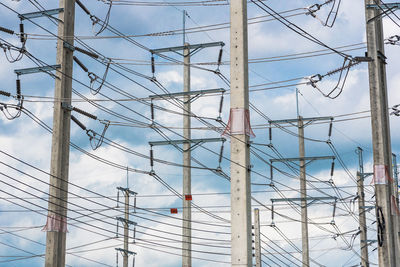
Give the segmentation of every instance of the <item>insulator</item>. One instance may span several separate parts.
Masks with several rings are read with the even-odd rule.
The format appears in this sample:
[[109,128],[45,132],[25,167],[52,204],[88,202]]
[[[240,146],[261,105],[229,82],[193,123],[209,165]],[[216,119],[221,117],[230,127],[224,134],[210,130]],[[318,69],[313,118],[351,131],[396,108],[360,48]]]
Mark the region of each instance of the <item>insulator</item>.
[[91,52],[78,47],[75,47],[75,50],[82,53],[94,58],[98,59],[100,57],[96,54]]
[[136,237],[136,226],[134,226],[133,235],[133,243],[136,243],[136,239],[135,241]]
[[11,93],[0,90],[0,95],[3,95],[9,97],[11,96]]
[[222,94],[221,97],[219,107],[219,114],[223,113],[222,112],[223,104],[224,97]]
[[271,208],[271,219],[273,223],[274,220],[274,205],[272,205]]
[[335,162],[333,161],[331,165],[331,169],[330,176],[333,177],[334,171]]
[[86,131],[86,126],[78,120],[75,116],[71,115],[71,119],[81,128],[82,128],[82,130]]
[[152,102],[150,106],[151,108],[151,120],[154,121],[154,106]]
[[73,60],[86,72],[88,72],[88,69],[77,57],[73,56]]
[[151,65],[152,73],[154,76],[155,70],[154,55],[153,57],[152,55],[151,60]]
[[137,200],[136,195],[135,193],[134,200],[134,213],[136,213],[136,206]]
[[117,208],[119,208],[119,191],[118,189],[117,196]]
[[336,208],[336,199],[334,204],[333,211],[333,220],[335,218]]
[[153,167],[154,165],[153,153],[153,149],[151,149],[150,152],[150,166]]
[[270,174],[271,184],[273,180],[273,167],[274,166],[270,165]]
[[78,108],[74,107],[71,109],[83,115],[93,119],[96,120],[97,120],[97,116],[91,114]]
[[223,142],[220,149],[219,160],[219,164],[221,164],[222,158],[223,156],[224,144]]
[[330,139],[332,133],[332,129],[333,125],[332,120],[331,120],[329,128],[329,132],[328,135]]
[[76,2],[83,11],[88,15],[90,15],[90,13],[88,9],[82,4],[80,0],[75,0]]
[[269,140],[272,141],[272,128],[270,124],[269,131]]
[[222,47],[219,52],[218,61],[218,66],[220,66],[222,59],[223,51]]
[[119,237],[119,221],[117,221],[116,228],[116,237]]
[[14,31],[0,26],[0,31],[10,34],[14,34]]
[[21,22],[19,26],[20,30],[20,40],[23,44],[25,41],[25,37],[24,28],[24,24],[22,23]]
[[21,97],[21,86],[20,79],[17,79],[16,82],[16,89],[17,99],[20,99]]

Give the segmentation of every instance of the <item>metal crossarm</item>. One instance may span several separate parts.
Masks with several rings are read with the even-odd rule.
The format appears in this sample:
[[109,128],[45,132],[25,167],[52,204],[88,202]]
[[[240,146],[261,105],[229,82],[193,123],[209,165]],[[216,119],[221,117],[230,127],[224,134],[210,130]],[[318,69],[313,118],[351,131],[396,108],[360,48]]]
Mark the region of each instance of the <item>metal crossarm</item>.
[[360,175],[364,178],[368,177],[369,176],[374,175],[374,173],[360,173]]
[[174,145],[188,143],[196,143],[215,142],[220,142],[220,141],[224,142],[227,140],[224,138],[209,138],[207,139],[198,139],[182,140],[178,140],[160,141],[156,141],[150,142],[148,143],[152,146],[167,145]]
[[281,198],[271,199],[272,204],[273,203],[278,202],[297,202],[303,200],[307,200],[307,201],[311,200],[313,202],[320,200],[320,201],[327,200],[335,200],[338,198],[336,197],[308,197],[304,198]]
[[56,8],[58,9],[44,10],[45,11],[32,12],[23,14],[19,14],[18,16],[21,20],[28,19],[36,18],[44,16],[49,16],[57,14],[64,11],[64,9],[62,8]]
[[170,93],[168,94],[152,95],[148,97],[153,100],[159,99],[162,99],[178,97],[182,96],[201,95],[215,93],[224,93],[226,90],[222,88],[218,88],[216,89],[212,89],[200,90],[194,91],[184,92]]
[[120,252],[132,255],[136,255],[138,253],[134,252],[131,251],[127,250],[126,250],[119,248],[115,248],[115,250]]
[[136,227],[137,223],[130,220],[127,220],[121,217],[116,217],[117,220],[122,222],[126,224],[135,225]]
[[62,67],[61,66],[60,64],[57,65],[45,66],[29,68],[21,69],[17,69],[13,71],[18,75],[20,75],[31,74],[41,72],[53,71]]
[[367,8],[384,9],[399,9],[400,7],[400,3],[388,3],[384,4],[379,4],[381,5],[373,4],[367,5]]
[[307,121],[307,123],[302,127],[308,126],[306,125],[310,124],[315,121],[333,120],[334,120],[334,117],[312,117],[308,118],[299,118],[291,119],[273,120],[269,120],[269,123],[272,124],[276,124],[287,123],[292,124],[295,122],[299,122],[300,120],[304,122]]
[[188,48],[193,51],[192,54],[196,51],[203,48],[219,46],[223,46],[225,45],[224,42],[210,42],[212,43],[194,44],[186,46],[180,46],[164,48],[154,49],[150,50],[151,53],[156,54],[162,53],[165,52],[173,52],[182,51],[186,48]]
[[123,191],[133,195],[137,195],[137,192],[131,191],[129,188],[117,187],[117,190]]
[[318,157],[314,157],[290,158],[274,159],[270,159],[270,161],[271,163],[276,162],[281,162],[294,161],[307,160],[311,161],[318,160],[326,160],[330,159],[334,160],[335,158],[335,156],[322,156]]

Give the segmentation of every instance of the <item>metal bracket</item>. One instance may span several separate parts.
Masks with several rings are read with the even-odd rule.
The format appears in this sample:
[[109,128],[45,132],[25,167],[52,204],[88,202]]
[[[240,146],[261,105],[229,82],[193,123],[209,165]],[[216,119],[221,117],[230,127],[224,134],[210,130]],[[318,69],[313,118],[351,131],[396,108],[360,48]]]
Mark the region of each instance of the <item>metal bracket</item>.
[[311,202],[306,205],[309,206],[317,201],[328,200],[333,200],[337,201],[337,197],[307,197],[305,198],[287,198],[271,199],[271,201],[272,203],[277,202],[291,202],[295,204],[297,204],[296,202],[304,200],[308,201],[311,200]]
[[371,244],[377,242],[377,240],[360,240],[360,242],[365,243],[370,243]]
[[73,110],[73,106],[68,103],[64,102],[62,102],[61,105],[62,108],[68,110],[68,111],[72,111]]
[[31,68],[19,69],[14,70],[14,71],[17,75],[21,75],[30,74],[41,72],[46,72],[55,70],[61,68],[61,65],[59,64],[55,65],[54,65],[35,67]]
[[279,162],[294,161],[298,161],[302,160],[307,161],[309,162],[305,163],[305,166],[316,160],[325,160],[330,159],[335,160],[335,156],[317,156],[315,157],[310,157],[294,158],[290,158],[274,159],[270,159],[271,164],[274,162]]
[[171,47],[165,48],[153,49],[149,51],[153,54],[159,54],[165,52],[174,52],[182,56],[184,55],[176,51],[182,51],[186,48],[193,50],[188,54],[191,55],[192,55],[196,53],[200,50],[204,48],[218,46],[222,46],[226,45],[222,42],[211,42],[213,43],[194,44],[192,45]]
[[137,224],[138,223],[128,220],[127,220],[121,217],[116,217],[117,220],[122,222],[123,223],[132,225],[136,226]]
[[360,208],[365,209],[363,210],[367,211],[371,210],[375,208],[375,206],[360,206]]
[[65,41],[63,41],[63,47],[68,49],[73,52],[74,50],[75,52],[75,47],[69,43]]
[[[190,96],[195,95],[187,102],[192,102],[196,99],[203,95],[207,94],[216,93],[224,93],[226,90],[222,88],[219,88],[215,89],[210,89],[193,91],[185,92],[171,93],[167,94],[155,95],[148,96],[152,100],[156,100],[169,98],[173,98],[185,96]],[[181,102],[185,103],[184,101]]]
[[360,173],[360,174],[364,180],[367,176],[368,177],[374,175],[374,173]]
[[302,120],[302,121],[306,121],[308,122],[304,124],[303,127],[304,128],[312,123],[316,121],[327,120],[334,120],[334,117],[312,117],[308,118],[300,118],[292,119],[274,120],[269,120],[270,125],[271,124],[275,124],[288,123],[294,126],[298,126],[293,123]]
[[32,12],[23,14],[19,14],[18,17],[22,20],[27,19],[31,19],[41,17],[43,16],[50,17],[59,21],[62,21],[57,18],[52,17],[51,15],[54,15],[64,11],[64,8],[56,8],[58,9],[44,10],[45,11]]
[[122,192],[128,193],[132,195],[137,195],[137,192],[131,191],[129,188],[117,187],[117,190],[124,191]]
[[400,3],[389,3],[385,4],[379,4],[381,5],[375,4],[370,4],[365,7],[372,9],[376,9],[381,11],[383,12],[374,17],[368,20],[367,23],[368,23],[378,18],[382,18],[386,16],[388,11],[392,11],[393,12],[395,10],[400,9]]
[[115,250],[120,252],[123,253],[131,255],[135,255],[138,253],[134,252],[131,251],[127,250],[126,250],[119,248],[115,248]]
[[372,62],[373,60],[371,57],[365,56],[364,57],[360,56],[358,57],[354,57],[354,60],[360,62]]
[[396,9],[400,9],[400,3],[387,3],[385,4],[381,4],[379,5],[375,4],[371,4],[367,5],[367,8],[382,9],[380,8],[385,9],[390,9],[394,8]]
[[378,59],[380,59],[384,64],[388,64],[386,62],[387,57],[380,51],[378,49],[377,54]]
[[181,144],[194,143],[194,145],[190,147],[187,151],[192,150],[203,143],[210,142],[220,142],[220,141],[224,142],[227,140],[224,138],[208,138],[204,139],[200,139],[180,140],[175,140],[163,141],[159,141],[149,142],[150,147],[151,146],[170,145],[177,145]]

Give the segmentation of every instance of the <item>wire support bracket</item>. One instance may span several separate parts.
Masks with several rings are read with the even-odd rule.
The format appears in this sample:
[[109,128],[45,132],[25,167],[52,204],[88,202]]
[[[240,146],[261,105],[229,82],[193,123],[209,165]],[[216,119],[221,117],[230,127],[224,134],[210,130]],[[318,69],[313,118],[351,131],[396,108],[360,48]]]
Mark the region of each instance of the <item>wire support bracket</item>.
[[337,201],[337,197],[332,197],[326,196],[328,197],[315,197],[297,198],[272,198],[271,200],[272,204],[279,202],[291,202],[295,204],[298,204],[295,202],[303,201],[303,200],[307,201],[307,206],[309,206],[314,203],[318,201],[330,200],[334,200]]
[[187,48],[191,50],[189,56],[190,56],[196,53],[202,49],[205,48],[210,47],[221,46],[221,47],[225,45],[225,43],[223,42],[213,42],[209,43],[195,44],[189,45],[179,46],[163,48],[149,50],[153,54],[159,54],[165,52],[174,52],[182,56],[184,55],[180,53],[177,51],[182,51]]
[[331,117],[317,117],[301,118],[291,119],[273,120],[269,120],[269,123],[272,124],[278,124],[287,123],[292,124],[292,125],[297,127],[298,126],[293,123],[302,120],[300,121],[306,122],[303,126],[303,128],[311,124],[316,121],[333,120],[334,120],[334,117],[333,117],[329,116]]
[[279,162],[296,161],[302,161],[300,160],[308,161],[308,162],[304,164],[307,165],[312,162],[316,160],[327,160],[332,159],[330,160],[334,160],[337,158],[334,156],[313,156],[309,157],[305,157],[289,158],[284,158],[270,159],[271,164],[274,162]]
[[116,217],[117,220],[125,224],[133,225],[136,226],[137,224],[137,223],[130,220],[128,220],[124,218],[120,217]]
[[195,95],[187,101],[190,103],[202,96],[202,95],[216,93],[225,93],[226,91],[225,89],[221,88],[217,88],[215,89],[210,89],[200,90],[185,92],[170,93],[168,94],[150,95],[149,98],[152,100],[164,100],[164,99],[180,97],[185,96],[190,96]]
[[135,252],[131,252],[133,251],[126,250],[119,248],[115,248],[115,250],[125,254],[134,255],[138,254]]
[[60,64],[56,64],[58,65],[53,65],[36,67],[30,68],[18,69],[14,70],[14,74],[15,73],[18,75],[32,74],[35,73],[52,71],[56,70],[62,67],[61,66]]
[[382,17],[388,16],[388,11],[393,12],[396,10],[400,9],[400,2],[396,2],[398,3],[376,4],[372,4],[366,5],[367,8],[372,9],[376,9],[381,11],[383,12],[374,17],[368,20],[367,23],[369,23],[379,18],[384,18]]
[[382,9],[380,8],[385,9],[391,9],[395,8],[396,9],[400,9],[400,2],[396,2],[398,3],[393,3],[379,4],[381,5],[375,4],[371,4],[367,5],[367,8]]
[[189,150],[193,150],[200,145],[204,143],[213,142],[224,142],[227,140],[224,138],[205,138],[201,139],[197,139],[177,140],[173,140],[161,141],[157,141],[149,142],[149,144],[152,148],[152,146],[169,145],[175,145],[184,144],[193,143],[195,144],[188,149]]
[[129,189],[130,188],[117,187],[117,190],[119,190],[123,192],[128,193],[132,195],[137,195],[137,192],[135,192]]
[[[27,19],[31,19],[46,16],[46,17],[50,17],[53,15],[59,14],[60,12],[64,12],[64,8],[56,8],[58,9],[53,9],[40,11],[27,13],[23,14],[19,14],[18,17],[22,20]],[[58,19],[56,20],[61,21],[57,18],[52,17],[54,19]]]

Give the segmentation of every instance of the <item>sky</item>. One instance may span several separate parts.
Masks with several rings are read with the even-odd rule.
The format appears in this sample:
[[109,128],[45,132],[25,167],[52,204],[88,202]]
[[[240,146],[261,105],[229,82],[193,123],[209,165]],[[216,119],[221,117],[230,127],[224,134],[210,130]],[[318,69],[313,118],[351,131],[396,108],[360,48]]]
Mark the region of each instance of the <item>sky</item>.
[[[75,50],[74,54],[92,74],[90,76],[74,62],[72,106],[97,116],[96,121],[72,110],[74,116],[99,137],[108,124],[102,145],[95,150],[96,143],[75,123],[71,122],[71,144],[69,168],[69,202],[66,264],[70,266],[115,266],[123,263],[115,248],[123,248],[121,223],[117,234],[117,217],[123,217],[123,197],[116,187],[128,187],[137,194],[135,204],[132,196],[130,220],[138,224],[130,233],[130,250],[136,253],[135,266],[181,266],[182,200],[171,192],[182,193],[182,154],[180,148],[171,145],[154,146],[154,175],[150,175],[150,142],[182,139],[182,102],[178,99],[153,101],[155,127],[151,127],[151,112],[149,96],[183,91],[182,55],[170,52],[155,56],[155,73],[151,67],[151,49],[179,46],[185,41],[191,44],[224,42],[221,65],[217,64],[221,46],[204,48],[191,56],[191,90],[223,88],[222,123],[218,122],[221,93],[204,95],[192,101],[192,138],[220,138],[229,117],[229,86],[222,77],[229,79],[229,1],[198,2],[188,1],[114,1],[110,10],[110,1],[81,0],[91,14],[105,21],[109,12],[108,28],[98,34],[102,27],[96,23],[77,5],[75,23],[75,46],[100,54],[98,61]],[[269,120],[295,119],[298,114],[304,117],[334,117],[332,133],[329,138],[329,120],[312,123],[305,128],[306,156],[336,156],[334,173],[331,177],[332,160],[313,161],[307,165],[308,195],[312,197],[333,197],[308,205],[311,266],[357,266],[359,262],[358,212],[356,178],[359,162],[357,147],[362,148],[365,172],[373,172],[368,74],[367,62],[350,68],[342,91],[335,90],[336,99],[324,97],[340,80],[338,73],[325,77],[316,84],[318,89],[309,84],[309,77],[325,74],[344,65],[342,57],[292,31],[250,1],[248,5],[248,43],[250,104],[250,122],[256,137],[251,140],[251,155],[252,209],[260,208],[263,266],[301,266],[301,229],[298,203],[274,200],[299,197],[298,164],[274,163],[273,182],[271,178],[269,163],[272,158],[293,158],[299,156],[297,128],[290,124],[272,125],[272,139],[269,138]],[[14,98],[0,95],[0,103],[7,103],[9,113],[0,114],[0,182],[0,266],[44,266],[46,234],[42,229],[46,222],[51,152],[51,130],[53,118],[54,77],[43,72],[20,76],[24,110],[18,118],[8,119],[18,111],[12,108],[18,102]],[[222,142],[204,143],[192,151],[193,234],[192,249],[193,267],[230,266],[230,228],[229,137],[225,136],[222,163],[218,162]],[[311,16],[306,9],[316,4],[324,4],[322,0],[297,1],[266,1],[268,6],[327,45],[355,57],[366,53],[364,1],[333,1],[340,4],[335,22],[330,28],[322,24],[329,14],[333,3],[324,5]],[[17,77],[13,70],[56,64],[57,32],[56,20],[42,17],[23,21],[27,36],[26,49],[31,56],[23,55],[21,60],[11,63],[9,51],[0,52],[0,70],[1,90],[15,95]],[[0,26],[19,33],[20,14],[58,8],[57,1],[0,0]],[[400,104],[399,46],[386,44],[388,107]],[[390,116],[392,153],[400,155],[399,117]],[[383,18],[384,38],[399,34],[399,26],[388,18]],[[371,210],[367,212],[368,239],[376,240],[375,214]],[[365,181],[367,206],[374,205],[374,189],[369,176]],[[19,37],[1,31],[0,42],[21,46]],[[372,264],[377,262],[376,242],[369,245],[369,257]],[[182,34],[184,9],[186,34]],[[171,214],[170,208],[178,208],[178,214]],[[390,15],[396,23],[400,23],[398,17]],[[93,74],[100,78],[92,83]],[[271,198],[275,201],[273,215]],[[14,58],[18,55],[17,51],[11,51]],[[126,38],[115,35],[116,30]]]

